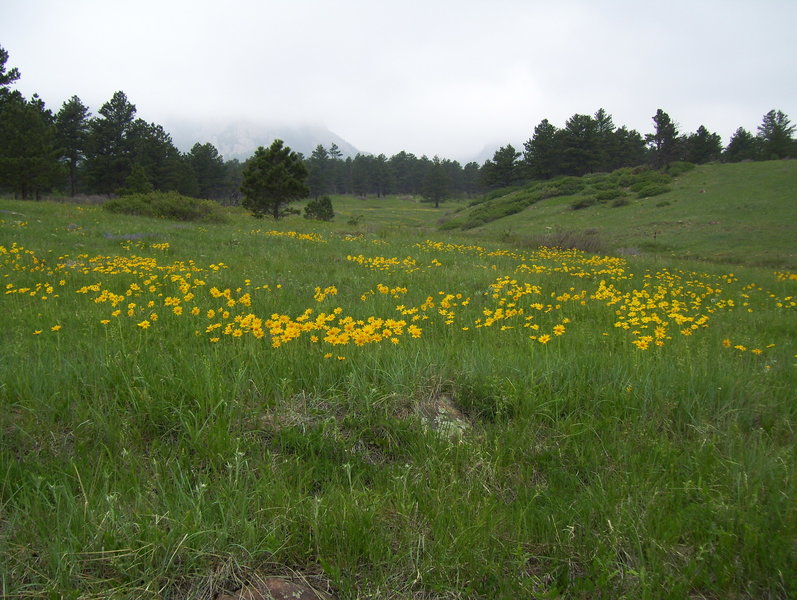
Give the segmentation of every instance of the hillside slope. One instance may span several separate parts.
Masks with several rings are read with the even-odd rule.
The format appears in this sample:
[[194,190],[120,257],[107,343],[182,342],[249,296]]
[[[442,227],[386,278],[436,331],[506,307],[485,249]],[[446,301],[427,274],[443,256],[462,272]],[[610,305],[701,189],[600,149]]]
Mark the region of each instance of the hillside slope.
[[[523,210],[469,230],[475,234],[514,239],[519,242],[538,243],[558,239],[566,232],[598,241],[605,251],[662,254],[722,262],[752,264],[789,268],[797,268],[797,161],[785,160],[753,163],[703,165],[680,175],[670,184],[671,191],[648,198],[639,198],[627,191],[621,202],[609,201],[574,210],[573,205],[589,198],[582,189],[573,194],[539,199]],[[462,208],[449,214],[449,225],[467,223],[483,205]],[[516,196],[528,193],[526,187],[509,192]],[[491,202],[501,202],[501,193],[494,193]],[[590,176],[583,180],[589,186]]]

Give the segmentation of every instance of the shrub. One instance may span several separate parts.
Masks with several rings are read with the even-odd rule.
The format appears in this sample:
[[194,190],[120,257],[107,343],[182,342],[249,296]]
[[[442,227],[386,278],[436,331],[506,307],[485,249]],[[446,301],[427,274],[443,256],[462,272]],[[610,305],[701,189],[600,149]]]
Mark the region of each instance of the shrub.
[[578,210],[586,208],[592,206],[598,202],[594,197],[585,197],[576,201],[571,204],[571,210]]
[[616,188],[609,188],[598,191],[594,196],[597,201],[602,202],[615,199],[625,195],[624,191],[620,189],[615,187]]
[[639,193],[643,189],[653,184],[664,185],[668,184],[673,180],[670,176],[664,172],[652,170],[647,170],[636,174],[634,183],[630,187],[631,191]]
[[224,222],[228,219],[222,212],[220,206],[213,201],[196,199],[181,195],[176,192],[152,192],[148,193],[131,194],[110,200],[102,206],[107,210],[115,213],[187,221],[214,222]]
[[636,190],[638,198],[645,198],[663,194],[671,191],[671,188],[667,185],[659,183],[650,183],[644,186],[643,186]]
[[531,237],[519,242],[518,245],[528,247],[554,247],[562,249],[575,249],[590,253],[605,253],[606,249],[598,232],[596,229],[587,229],[580,231],[557,231],[541,235]]
[[695,164],[689,162],[681,161],[671,163],[667,166],[666,171],[668,173],[673,177],[676,177],[682,174],[692,170],[695,168]]
[[331,200],[328,195],[311,201],[305,207],[304,218],[308,219],[324,221],[332,221],[334,218],[334,212]]
[[574,177],[567,177],[555,182],[559,192],[557,195],[564,196],[573,195],[578,193],[586,186],[586,182],[582,178]]

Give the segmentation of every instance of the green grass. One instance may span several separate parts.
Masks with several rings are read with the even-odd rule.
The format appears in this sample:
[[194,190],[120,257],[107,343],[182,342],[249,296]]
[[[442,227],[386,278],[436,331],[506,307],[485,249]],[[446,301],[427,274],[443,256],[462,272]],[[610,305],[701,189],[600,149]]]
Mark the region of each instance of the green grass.
[[[275,224],[230,208],[227,223],[205,225],[109,214],[98,207],[0,200],[0,336],[0,595],[10,597],[212,597],[261,576],[293,576],[344,598],[787,598],[797,596],[797,458],[794,439],[797,379],[797,279],[762,268],[685,262],[663,257],[597,258],[575,252],[540,251],[433,232],[440,210],[404,199],[333,198],[336,221],[322,224],[297,217]],[[256,338],[235,316],[300,322],[305,310],[332,315],[337,307],[355,322],[380,317],[379,337],[360,347],[320,328],[274,346],[285,330]],[[699,168],[678,178],[669,209],[705,187],[707,199],[724,182],[707,179],[714,170]],[[593,211],[642,210],[633,199],[632,206],[568,211],[575,218]],[[573,199],[550,198],[528,210],[565,204]],[[667,322],[657,347],[656,319]],[[417,339],[408,332],[411,322],[423,328]],[[122,298],[115,308],[103,289]],[[777,232],[759,242],[774,245]],[[404,328],[384,320],[406,320]]]
[[[595,230],[608,252],[639,252],[667,257],[691,258],[729,264],[750,264],[797,269],[797,247],[794,242],[794,225],[797,221],[797,204],[794,193],[797,188],[797,161],[784,160],[771,162],[703,165],[679,175],[671,186],[673,191],[646,198],[638,198],[636,193],[627,197],[627,204],[613,207],[612,202],[597,203],[582,210],[572,210],[572,203],[594,197],[585,194],[540,200],[519,213],[493,221],[473,231],[479,236],[510,237],[517,243],[544,238],[553,232]],[[475,208],[449,216],[456,221],[465,221]]]

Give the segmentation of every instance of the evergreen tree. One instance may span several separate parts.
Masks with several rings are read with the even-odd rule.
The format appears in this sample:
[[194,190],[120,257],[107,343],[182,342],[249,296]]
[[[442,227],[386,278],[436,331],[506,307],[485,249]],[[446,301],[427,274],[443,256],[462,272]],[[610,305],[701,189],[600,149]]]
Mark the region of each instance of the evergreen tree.
[[445,165],[437,155],[431,161],[426,173],[422,194],[425,200],[434,203],[435,208],[438,208],[440,201],[449,196],[449,181]]
[[351,192],[361,197],[366,197],[368,192],[372,189],[372,157],[358,153],[351,163],[350,175],[351,179]]
[[730,138],[729,143],[722,155],[723,160],[730,162],[738,162],[746,160],[757,160],[759,153],[759,140],[749,132],[742,127],[739,127]]
[[243,178],[243,174],[244,164],[236,159],[232,159],[225,162],[225,177],[223,189],[223,195],[229,204],[237,206],[241,201],[241,194],[240,190]]
[[224,194],[227,171],[223,158],[213,144],[209,143],[201,144],[196,142],[186,157],[197,183],[197,196],[204,199],[221,198]]
[[561,172],[565,174],[580,176],[594,171],[599,163],[600,157],[599,153],[600,149],[597,123],[590,115],[575,114],[566,122],[565,127],[559,134],[559,140],[561,151]]
[[327,153],[329,158],[332,160],[342,160],[342,153],[339,148],[335,143],[332,143]]
[[126,178],[124,187],[116,191],[120,195],[145,194],[155,191],[155,189],[148,176],[144,168],[139,164],[134,164],[130,175]]
[[244,168],[241,189],[244,198],[242,203],[257,219],[269,214],[275,221],[286,215],[299,212],[287,206],[292,202],[305,197],[310,193],[306,184],[307,170],[300,155],[285,146],[282,140],[276,139],[269,148],[259,147]]
[[687,161],[697,164],[701,164],[720,159],[722,151],[722,141],[718,134],[709,132],[702,124],[695,133],[690,135],[686,140],[685,157]]
[[548,179],[562,172],[561,165],[561,146],[557,128],[545,118],[535,127],[533,137],[524,144],[525,149],[524,160],[529,176],[535,179]]
[[74,197],[77,193],[79,169],[84,161],[89,131],[89,110],[82,102],[78,96],[75,95],[63,104],[55,119],[57,142],[68,171],[70,195]]
[[480,166],[475,162],[469,162],[464,166],[462,176],[462,190],[466,195],[471,196],[477,194],[481,189],[481,177]]
[[412,195],[419,193],[422,187],[422,182],[419,177],[419,162],[417,158],[414,154],[405,151],[401,151],[389,158],[389,163],[394,179],[396,191],[400,194]]
[[334,218],[334,211],[331,200],[328,195],[312,200],[306,205],[305,210],[304,218],[308,219],[326,221],[332,221]]
[[180,152],[174,145],[170,136],[161,125],[137,119],[133,123],[129,137],[130,144],[132,149],[131,156],[132,163],[131,169],[137,165],[142,167],[148,179],[157,191],[179,191],[181,181],[184,175],[184,160]]
[[494,187],[506,187],[515,183],[519,178],[519,164],[518,160],[521,154],[510,144],[500,148],[494,154],[492,161],[486,161],[482,168],[484,181],[487,186]]
[[635,130],[628,130],[624,125],[613,132],[611,140],[611,150],[609,154],[609,161],[606,170],[611,171],[622,167],[643,165],[647,159],[647,150],[644,138]]
[[392,191],[394,184],[394,178],[387,158],[384,154],[380,154],[371,160],[371,181],[373,188],[373,192],[379,197],[383,197]]
[[764,160],[785,158],[795,155],[795,143],[792,136],[795,130],[795,126],[791,124],[790,119],[781,111],[771,110],[764,116],[761,124],[758,129],[758,135],[762,156]]
[[593,118],[595,126],[596,146],[596,156],[594,160],[597,171],[606,172],[613,170],[615,146],[615,126],[611,115],[606,112],[602,107],[595,114]]
[[62,181],[63,172],[59,160],[59,153],[56,145],[54,119],[52,114],[36,94],[28,102],[17,90],[2,95],[0,102],[0,185],[8,187],[19,197],[24,199],[33,198],[39,199],[42,193],[51,190]]
[[330,156],[326,149],[320,143],[312,152],[310,158],[306,160],[306,165],[308,172],[308,185],[311,196],[317,199],[323,194],[328,192],[330,187]]
[[656,127],[654,133],[646,135],[646,139],[651,148],[652,153],[651,157],[655,168],[664,168],[672,162],[678,160],[679,142],[677,127],[666,112],[659,108],[656,114],[652,118]]
[[20,73],[16,67],[7,70],[6,66],[9,56],[8,52],[0,45],[0,97],[9,94],[9,89],[8,88],[20,78]]
[[86,156],[86,171],[92,191],[109,195],[123,186],[126,178],[132,173],[134,144],[133,136],[136,107],[129,102],[123,91],[117,91],[110,100],[100,108],[98,117],[91,120]]

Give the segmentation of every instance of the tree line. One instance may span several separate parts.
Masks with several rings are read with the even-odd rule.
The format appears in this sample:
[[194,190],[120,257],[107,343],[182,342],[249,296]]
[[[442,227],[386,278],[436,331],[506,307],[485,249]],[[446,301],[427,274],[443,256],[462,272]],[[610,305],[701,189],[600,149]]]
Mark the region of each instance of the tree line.
[[[701,125],[695,133],[683,134],[667,113],[659,109],[653,117],[654,131],[645,135],[624,126],[616,127],[610,114],[601,108],[593,115],[574,114],[560,129],[544,118],[536,127],[521,152],[509,144],[498,149],[491,160],[464,164],[436,156],[431,158],[402,151],[392,156],[363,154],[344,158],[336,145],[316,147],[309,157],[300,156],[306,169],[308,195],[316,199],[329,194],[376,195],[398,194],[420,196],[436,204],[450,196],[476,195],[488,189],[559,176],[611,171],[620,167],[648,165],[657,169],[681,160],[699,164],[712,161],[764,160],[797,156],[797,142],[793,139],[794,127],[783,112],[772,110],[765,115],[755,135],[740,126],[723,149],[721,137]],[[16,68],[6,69],[8,53],[0,46],[0,188],[23,198],[37,198],[51,192],[110,195],[154,191],[176,191],[184,195],[240,204],[242,177],[247,161],[225,160],[211,143],[197,143],[187,152],[180,152],[162,126],[136,117],[136,108],[120,90],[93,115],[77,95],[71,98],[54,114],[35,93],[29,100],[10,87],[21,77]]]

